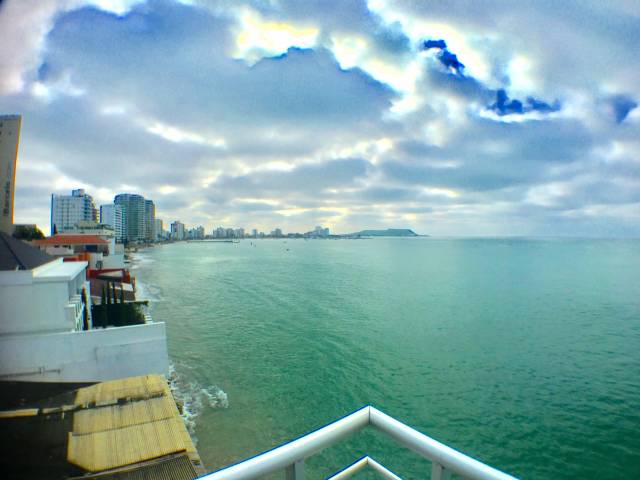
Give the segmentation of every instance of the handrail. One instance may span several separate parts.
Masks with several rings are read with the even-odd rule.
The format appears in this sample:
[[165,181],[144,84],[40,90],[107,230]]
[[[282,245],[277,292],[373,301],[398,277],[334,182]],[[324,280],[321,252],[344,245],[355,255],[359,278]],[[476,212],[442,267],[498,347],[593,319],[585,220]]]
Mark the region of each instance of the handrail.
[[[515,480],[515,478],[451,448],[427,436],[372,407],[368,406],[355,411],[339,420],[290,442],[236,464],[201,477],[200,480],[248,480],[262,477],[283,469],[287,469],[287,477],[300,480],[304,477],[304,459],[339,441],[345,437],[370,425],[376,428],[433,463],[432,478],[446,478],[451,472],[471,480]],[[334,476],[338,478],[346,478],[347,469],[352,473],[356,470],[368,465],[381,472],[386,472],[396,476],[383,466],[366,456]]]
[[358,471],[368,466],[377,472],[383,477],[389,480],[402,480],[402,479],[384,466],[368,456],[364,456],[355,462],[327,479],[328,480],[343,480],[350,477]]
[[465,478],[476,480],[513,480],[513,477],[468,456],[419,432],[373,407],[370,407],[370,424],[405,446],[413,450],[423,457],[436,463]]
[[199,478],[209,480],[244,480],[258,478],[283,469],[293,464],[297,461],[308,457],[339,441],[343,438],[364,428],[369,424],[369,407],[365,407],[339,420],[292,441],[244,461]]

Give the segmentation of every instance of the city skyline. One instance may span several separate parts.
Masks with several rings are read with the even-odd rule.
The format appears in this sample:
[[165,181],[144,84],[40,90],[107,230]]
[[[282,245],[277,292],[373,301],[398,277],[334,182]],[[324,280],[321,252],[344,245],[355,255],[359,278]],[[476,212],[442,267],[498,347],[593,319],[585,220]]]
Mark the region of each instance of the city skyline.
[[156,215],[168,224],[176,219],[211,230],[219,225],[243,225],[261,230],[305,231],[315,225],[325,225],[335,232],[351,232],[371,228],[410,228],[429,235],[554,235],[640,237],[640,109],[639,60],[630,53],[640,48],[640,14],[625,1],[572,3],[556,9],[551,1],[512,5],[491,1],[468,5],[376,0],[365,2],[218,2],[206,0],[92,0],[25,2],[9,0],[0,5],[0,27],[6,40],[0,47],[0,113],[22,115],[15,195],[14,223],[36,223],[47,233],[50,195],[84,187],[98,205],[108,203],[120,192],[134,192],[156,201]]
[[[115,195],[112,203],[97,205],[91,194],[83,189],[73,189],[70,194],[52,194],[50,215],[51,235],[57,234],[74,233],[85,228],[92,223],[99,223],[113,230],[116,241],[120,243],[154,242],[169,239],[178,240],[209,237],[218,238],[245,238],[282,237],[288,234],[325,237],[329,236],[330,229],[320,226],[308,231],[302,232],[295,231],[285,232],[278,226],[267,232],[253,228],[250,232],[241,226],[227,227],[217,226],[208,230],[203,226],[186,224],[177,219],[170,222],[168,231],[163,229],[163,219],[155,217],[155,205],[153,201],[138,194],[130,193],[120,193]],[[181,234],[174,237],[174,228],[177,224],[181,227]],[[135,218],[132,223],[128,210],[133,210]],[[133,206],[129,205],[133,201]]]

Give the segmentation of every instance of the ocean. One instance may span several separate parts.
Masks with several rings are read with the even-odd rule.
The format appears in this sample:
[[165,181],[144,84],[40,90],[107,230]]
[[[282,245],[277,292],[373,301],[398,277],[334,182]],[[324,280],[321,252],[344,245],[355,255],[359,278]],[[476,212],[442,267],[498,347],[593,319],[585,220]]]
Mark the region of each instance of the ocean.
[[[174,381],[186,408],[187,421],[208,471],[234,463],[299,436],[369,404],[448,445],[515,476],[531,479],[556,478],[640,478],[640,240],[524,239],[441,239],[420,237],[359,240],[244,240],[239,243],[178,243],[146,249],[137,254],[134,272],[150,300],[153,319],[167,324],[169,354],[175,371]],[[367,453],[404,478],[428,477],[430,464],[376,432],[367,430],[307,460],[308,478],[326,477]]]

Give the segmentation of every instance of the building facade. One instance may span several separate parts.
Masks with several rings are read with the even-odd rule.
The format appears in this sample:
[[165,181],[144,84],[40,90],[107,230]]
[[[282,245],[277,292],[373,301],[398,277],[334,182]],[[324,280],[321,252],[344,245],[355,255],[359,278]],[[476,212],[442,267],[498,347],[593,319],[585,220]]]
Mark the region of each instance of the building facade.
[[144,221],[145,237],[146,241],[151,242],[155,241],[155,236],[154,232],[155,226],[155,206],[153,201],[146,199],[145,202],[145,214]]
[[100,206],[100,223],[111,227],[114,232],[116,242],[121,243],[124,241],[124,223],[122,206],[114,204],[106,204]]
[[172,241],[173,240],[184,240],[185,238],[185,225],[181,222],[176,220],[172,223],[171,224],[170,228],[171,228],[170,232]]
[[52,194],[51,203],[51,234],[62,233],[72,231],[79,222],[88,221],[96,222],[98,217],[96,208],[92,197],[86,193],[84,189],[74,189],[71,195],[60,195]]
[[163,223],[162,219],[156,218],[155,217],[154,224],[154,241],[160,241],[164,239],[164,236]]
[[[62,261],[0,231],[0,334],[0,381],[90,383],[139,375],[168,373],[168,361],[165,324],[161,323],[148,323],[119,327],[93,328],[90,285],[86,278],[87,261]],[[53,238],[51,244],[62,243]]]
[[136,194],[120,194],[115,196],[113,204],[121,206],[123,217],[123,242],[128,243],[142,242],[146,239],[145,218],[145,200],[143,196]]
[[15,188],[15,181],[17,158],[19,144],[21,121],[21,116],[17,115],[0,115],[0,231],[9,234],[13,232],[14,196]]

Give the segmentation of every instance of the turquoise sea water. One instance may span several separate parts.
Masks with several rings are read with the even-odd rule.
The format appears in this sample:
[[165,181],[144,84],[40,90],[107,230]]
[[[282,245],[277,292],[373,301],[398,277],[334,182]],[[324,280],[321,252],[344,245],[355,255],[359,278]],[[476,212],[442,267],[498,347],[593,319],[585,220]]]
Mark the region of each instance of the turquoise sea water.
[[[348,241],[257,240],[235,244],[181,243],[143,250],[135,271],[153,301],[152,316],[167,323],[169,352],[190,412],[200,455],[210,471],[238,461],[306,433],[369,403],[431,436],[511,474],[525,478],[640,478],[640,241],[415,238]],[[324,477],[368,453],[405,478],[427,478],[429,464],[376,432],[365,432],[306,461],[309,478]]]

